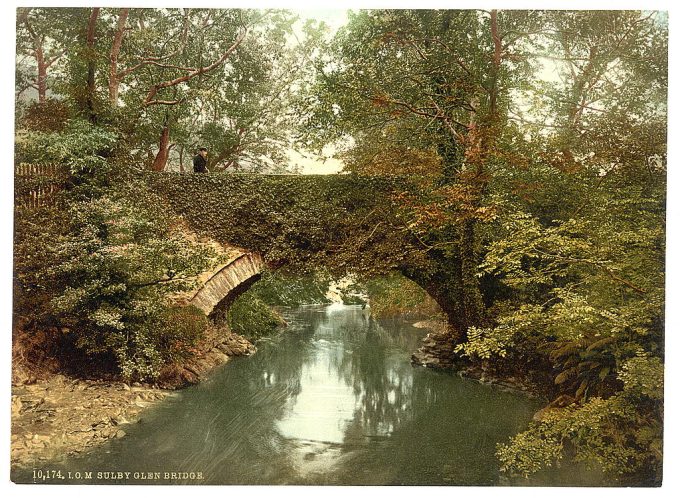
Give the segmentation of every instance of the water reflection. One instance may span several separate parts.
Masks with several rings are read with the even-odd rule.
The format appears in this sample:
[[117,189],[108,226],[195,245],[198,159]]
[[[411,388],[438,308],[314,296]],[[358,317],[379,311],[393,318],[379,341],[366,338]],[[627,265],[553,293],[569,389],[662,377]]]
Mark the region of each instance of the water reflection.
[[338,308],[312,306],[283,311],[289,327],[282,335],[259,344],[256,356],[230,361],[207,382],[181,392],[179,396],[160,406],[141,423],[127,429],[129,436],[83,458],[65,462],[65,468],[74,470],[159,471],[203,472],[205,484],[451,484],[484,485],[499,484],[498,464],[494,456],[496,444],[525,427],[537,405],[520,395],[504,392],[450,375],[410,366],[409,353],[416,349],[424,333],[400,320],[376,322],[368,319],[366,311],[355,305]]

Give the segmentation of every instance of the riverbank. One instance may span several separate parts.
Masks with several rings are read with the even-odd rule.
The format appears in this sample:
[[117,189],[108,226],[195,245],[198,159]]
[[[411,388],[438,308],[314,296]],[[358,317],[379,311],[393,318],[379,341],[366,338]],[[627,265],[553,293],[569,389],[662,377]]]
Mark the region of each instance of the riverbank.
[[11,467],[28,467],[38,465],[44,461],[51,461],[78,454],[114,438],[120,438],[126,435],[126,425],[139,422],[142,411],[173,394],[171,391],[144,384],[129,385],[125,383],[75,379],[57,374],[45,380],[41,380],[29,385],[12,386],[12,412]]
[[[269,485],[489,485],[500,484],[495,444],[505,441],[529,421],[538,404],[526,397],[463,380],[456,375],[444,375],[410,366],[409,355],[418,348],[426,331],[411,327],[412,319],[399,316],[377,322],[368,319],[366,310],[358,306],[319,305],[287,308],[281,311],[289,326],[284,334],[258,343],[258,353],[244,361],[236,361],[212,373],[205,382],[146,412],[143,423],[128,427],[128,435],[63,462],[46,462],[41,468],[61,470],[63,474],[112,469],[131,473],[115,482],[142,485],[135,472],[160,473],[158,484],[171,484],[163,478],[164,472],[202,472],[202,485],[250,484]],[[91,481],[67,477],[64,483],[113,484],[94,472]],[[32,482],[32,471],[14,471],[15,482]],[[189,480],[171,480],[175,483],[199,484]]]
[[[142,420],[145,411],[167,397],[176,395],[176,390],[199,382],[204,379],[218,366],[227,362],[231,356],[252,355],[257,349],[248,340],[223,328],[211,327],[198,352],[180,365],[165,369],[155,384],[127,383],[110,380],[86,380],[55,374],[39,379],[24,376],[12,386],[12,418],[11,467],[29,467],[79,454],[104,444],[109,440],[126,436],[126,428]],[[430,330],[420,348],[412,357],[412,363],[432,368],[455,370],[461,376],[497,386],[504,390],[520,391],[533,398],[547,398],[538,387],[522,378],[514,376],[502,376],[492,373],[481,364],[454,365],[450,359],[453,355],[445,323],[437,320],[426,320],[414,323],[413,327]]]
[[[473,362],[468,360],[458,361],[454,360],[457,356],[449,336],[446,322],[439,320],[424,320],[412,324],[417,328],[426,329],[430,331],[423,340],[420,348],[411,355],[411,364],[430,368],[455,371],[461,377],[472,379],[484,384],[494,385],[502,389],[521,392],[530,397],[547,403],[551,398],[553,387],[550,378],[537,371],[529,370],[523,372],[500,368],[492,368],[490,363],[483,361]],[[540,410],[535,416],[540,416]]]
[[255,346],[243,337],[233,333],[213,329],[205,338],[198,352],[181,364],[166,368],[155,384],[137,383],[129,384],[119,381],[95,379],[80,379],[66,376],[59,373],[44,373],[38,378],[27,374],[15,375],[12,387],[11,442],[10,458],[12,467],[31,467],[46,461],[55,461],[81,453],[103,444],[112,439],[125,437],[127,428],[131,424],[138,423],[146,410],[165,398],[175,395],[173,391],[199,382],[217,367],[225,363],[233,356],[248,356],[256,351]]

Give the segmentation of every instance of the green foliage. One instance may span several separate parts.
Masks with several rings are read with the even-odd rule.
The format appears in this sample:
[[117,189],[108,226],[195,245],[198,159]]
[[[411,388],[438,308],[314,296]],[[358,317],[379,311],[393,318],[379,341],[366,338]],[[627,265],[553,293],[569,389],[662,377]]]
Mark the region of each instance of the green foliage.
[[[17,234],[15,260],[17,264],[16,283],[19,289],[17,302],[22,313],[33,313],[36,325],[55,324],[65,332],[64,339],[90,357],[112,355],[121,374],[127,378],[153,378],[158,374],[160,367],[186,353],[205,326],[195,313],[170,309],[167,303],[170,294],[191,288],[191,278],[216,262],[216,254],[208,247],[196,246],[185,239],[181,233],[169,230],[170,219],[155,208],[146,211],[140,203],[143,191],[131,184],[118,185],[126,194],[123,198],[114,191],[89,201],[77,200],[68,203],[66,210],[35,214],[27,213],[17,217]],[[51,219],[50,223],[37,225],[46,214]],[[177,321],[178,313],[187,318],[182,324]]]
[[[296,116],[287,109],[292,101],[302,98],[309,72],[314,70],[310,60],[322,34],[322,26],[310,22],[292,32],[296,17],[283,10],[223,9],[22,8],[17,11],[17,96],[29,97],[27,92],[41,87],[39,99],[54,95],[68,105],[71,114],[102,124],[117,132],[129,161],[149,165],[159,150],[161,131],[167,126],[173,146],[169,152],[169,167],[175,170],[181,165],[187,167],[198,146],[210,147],[210,169],[237,168],[282,170]],[[42,115],[49,121],[49,106],[41,106]],[[228,50],[240,37],[244,37],[233,51]],[[20,126],[37,122],[19,119]],[[88,28],[92,28],[93,39],[88,43]],[[162,85],[183,78],[181,84]],[[36,70],[39,65],[45,70],[43,77]]]
[[307,275],[300,275],[266,271],[258,282],[251,287],[248,292],[270,306],[296,306],[310,304],[324,304],[330,302],[326,297],[329,281],[328,277],[323,276],[319,273]]
[[156,336],[155,340],[164,356],[163,363],[180,361],[188,357],[194,352],[194,348],[199,342],[208,326],[208,319],[202,311],[194,306],[188,305],[186,306],[168,306],[162,313],[157,328],[153,331]]
[[567,408],[551,410],[545,420],[513,438],[510,445],[500,445],[499,454],[504,469],[512,473],[528,475],[567,455],[614,474],[660,475],[661,449],[662,347],[663,299],[663,233],[659,200],[642,196],[635,190],[628,190],[626,199],[616,199],[601,193],[600,204],[580,217],[544,225],[535,218],[519,213],[503,223],[503,238],[491,244],[481,269],[497,274],[515,293],[504,312],[497,317],[495,327],[471,330],[469,342],[459,347],[469,355],[484,358],[502,357],[527,344],[535,344],[535,355],[544,355],[553,366],[553,379],[558,392],[572,395],[577,402]]
[[[526,339],[529,335],[538,333],[555,343],[551,356],[563,366],[577,366],[564,360],[569,353],[568,344],[585,359],[604,350],[613,352],[612,358],[619,362],[634,354],[639,347],[658,353],[659,325],[662,318],[663,288],[662,229],[658,222],[658,213],[648,207],[648,200],[642,200],[637,206],[634,220],[610,201],[607,212],[601,207],[594,219],[569,220],[544,227],[535,219],[519,213],[504,223],[504,237],[490,245],[482,269],[500,276],[504,284],[516,290],[514,302],[519,303],[515,310],[498,318],[495,328],[478,329],[469,343],[460,347],[475,355],[483,349],[499,353]],[[531,300],[533,304],[520,304]]]
[[619,379],[624,383],[624,391],[639,397],[646,397],[653,400],[663,400],[663,381],[664,371],[663,364],[658,357],[653,357],[639,350],[636,356],[626,361],[622,366],[619,375]]
[[14,313],[27,320],[34,320],[40,322],[48,322],[48,315],[49,301],[57,291],[55,281],[42,279],[37,276],[46,269],[52,262],[51,256],[55,239],[66,235],[69,221],[65,211],[55,207],[47,207],[37,210],[15,210],[14,257]]
[[108,171],[107,159],[111,154],[117,139],[116,133],[104,128],[95,126],[83,120],[75,119],[68,121],[64,129],[57,131],[31,131],[19,132],[16,138],[16,157],[18,162],[37,163],[54,163],[66,166],[72,174],[90,173],[103,170]]
[[499,445],[498,455],[503,464],[503,470],[525,476],[555,464],[563,455],[567,445],[575,460],[611,473],[621,475],[652,469],[659,473],[662,461],[662,428],[659,417],[661,409],[663,366],[657,358],[651,358],[641,353],[623,366],[620,378],[624,386],[621,392],[606,399],[596,397],[581,405],[551,409],[540,423],[535,423],[526,431],[512,438],[511,443]]
[[235,300],[228,310],[227,318],[227,322],[231,330],[236,333],[245,337],[250,340],[255,340],[272,334],[277,327],[281,326],[284,322],[267,304],[258,297],[250,292],[246,292]]
[[227,242],[259,252],[270,262],[303,272],[325,267],[340,276],[350,272],[365,274],[379,274],[405,263],[416,250],[402,239],[392,226],[397,220],[391,203],[392,187],[398,180],[349,176],[306,176],[182,175],[166,173],[148,175],[146,179],[153,190],[157,193],[198,232],[220,241]]
[[343,289],[339,289],[340,296],[343,304],[348,305],[363,305],[367,304],[365,289],[360,283],[353,281]]
[[[165,295],[207,264],[210,257],[166,229],[170,221],[150,207],[161,199],[201,234],[259,252],[270,263],[306,273],[326,269],[330,277],[354,273],[364,279],[396,270],[426,290],[446,314],[461,354],[474,361],[514,363],[520,373],[528,364],[552,365],[553,390],[575,401],[565,408],[550,410],[543,420],[498,449],[505,471],[527,475],[568,455],[613,473],[658,472],[661,460],[661,421],[664,297],[667,55],[667,21],[663,13],[627,11],[533,11],[381,10],[356,12],[330,43],[323,40],[321,27],[308,22],[298,43],[291,43],[294,19],[287,12],[189,9],[131,9],[123,28],[115,99],[111,94],[111,49],[123,9],[100,9],[94,47],[87,47],[85,31],[93,9],[20,9],[17,29],[17,95],[40,82],[26,58],[38,61],[41,46],[52,64],[44,81],[70,108],[42,127],[39,115],[58,105],[18,106],[17,160],[28,162],[58,162],[72,172],[63,200],[68,210],[18,214],[16,241],[16,294],[21,312],[64,327],[81,349],[114,354],[125,376],[152,377],[161,363],[185,354],[202,326],[177,331],[165,302]],[[211,147],[211,165],[281,169],[295,122],[301,143],[319,148],[335,143],[352,174],[332,178],[162,174],[143,177],[147,191],[108,160],[115,152],[119,163],[149,165],[158,151],[161,130],[170,131],[171,157],[187,159],[198,144]],[[319,297],[322,289],[300,279],[289,292],[276,277],[236,302],[229,315],[234,327],[252,337],[271,331],[276,322],[264,302],[292,304]],[[367,283],[375,312],[386,313],[423,306],[421,289],[391,276]],[[249,35],[224,62],[179,84],[162,85],[217,60],[246,27]],[[17,193],[34,187],[40,180],[20,181]],[[83,114],[90,122],[65,118]]]
[[399,315],[415,317],[431,317],[441,314],[439,307],[425,291],[413,282],[397,273],[393,273],[383,277],[377,277],[367,281],[365,285],[366,292],[368,293],[372,315],[382,318]]
[[24,112],[18,115],[21,119],[17,124],[17,128],[41,132],[59,132],[63,130],[71,117],[71,110],[68,105],[61,101],[56,99],[48,99],[44,102],[33,102],[27,106]]
[[167,220],[142,211],[131,200],[102,197],[89,202],[78,202],[69,209],[69,231],[54,241],[49,263],[37,277],[60,282],[60,291],[51,301],[51,312],[74,336],[76,346],[89,354],[113,352],[123,375],[127,377],[153,378],[163,363],[172,359],[175,346],[167,342],[182,337],[169,318],[164,296],[190,288],[189,278],[208,267],[215,255],[207,248],[193,247],[181,235],[167,232]]
[[489,359],[495,356],[505,357],[510,349],[516,345],[518,336],[525,341],[538,328],[537,324],[542,317],[540,307],[531,305],[522,305],[514,312],[500,316],[497,321],[497,325],[493,328],[471,327],[468,331],[468,341],[457,346],[457,350],[463,352],[467,355],[483,359]]
[[[517,436],[518,446],[503,455],[508,470],[516,463],[525,473],[562,454],[562,443],[568,433],[577,455],[597,460],[606,470],[630,472],[652,462],[647,447],[638,460],[630,456],[639,448],[634,437],[628,437],[638,426],[636,416],[658,426],[659,415],[631,401],[620,377],[639,350],[658,360],[662,355],[663,306],[667,25],[662,14],[645,12],[507,11],[457,11],[377,10],[357,12],[329,45],[319,64],[315,99],[309,104],[309,121],[302,124],[311,142],[353,138],[343,154],[352,172],[388,175],[407,172],[418,187],[395,197],[406,232],[420,243],[430,264],[404,270],[406,275],[421,283],[438,281],[440,289],[428,289],[448,314],[451,325],[466,329],[456,350],[474,361],[515,362],[520,373],[528,361],[552,365],[556,391],[577,399],[562,427],[541,435],[534,431]],[[592,434],[572,438],[571,423],[591,424]],[[610,404],[619,420],[610,427],[599,418]],[[643,371],[633,369],[626,381],[631,386]],[[554,69],[560,78],[544,78],[545,69]]]
[[258,281],[245,293],[237,298],[231,305],[227,313],[227,322],[233,331],[251,340],[255,340],[272,334],[274,330],[285,323],[272,306],[296,306],[308,304],[323,304],[329,302],[325,295],[330,279],[319,272],[315,274],[300,275],[285,273],[281,271],[266,271]]

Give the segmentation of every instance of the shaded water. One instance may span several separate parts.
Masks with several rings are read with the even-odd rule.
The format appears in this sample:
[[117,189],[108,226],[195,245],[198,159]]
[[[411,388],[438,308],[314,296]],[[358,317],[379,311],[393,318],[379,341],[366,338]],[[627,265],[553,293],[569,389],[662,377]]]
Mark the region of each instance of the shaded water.
[[[496,444],[524,429],[540,405],[520,394],[506,392],[446,373],[411,367],[408,355],[417,348],[425,332],[400,319],[373,322],[359,306],[304,306],[282,312],[290,327],[276,338],[258,344],[258,353],[251,358],[236,358],[217,371],[208,381],[180,392],[178,396],[158,405],[140,423],[125,429],[129,435],[83,457],[45,468],[72,472],[93,472],[92,478],[72,482],[96,482],[228,484],[417,484],[495,485],[512,483],[500,476],[495,456]],[[520,481],[513,484],[597,484],[586,476],[563,469],[530,482]],[[123,479],[97,480],[97,472],[131,472]],[[179,476],[166,480],[165,472],[200,472],[202,480]],[[14,478],[31,483],[33,477],[28,474]],[[160,472],[160,479],[145,481],[141,477],[154,477],[154,472]]]

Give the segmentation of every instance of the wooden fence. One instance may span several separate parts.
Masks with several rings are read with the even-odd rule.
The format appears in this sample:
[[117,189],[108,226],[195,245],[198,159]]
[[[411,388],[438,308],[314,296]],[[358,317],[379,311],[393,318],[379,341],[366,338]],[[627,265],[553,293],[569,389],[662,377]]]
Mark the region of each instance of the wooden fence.
[[22,163],[15,166],[14,172],[15,178],[15,208],[24,209],[35,209],[41,207],[54,204],[55,194],[62,189],[66,173],[64,166],[57,164],[36,164]]
[[22,163],[15,166],[15,176],[28,177],[56,177],[64,175],[64,170],[63,166],[55,163],[51,164],[36,164]]

